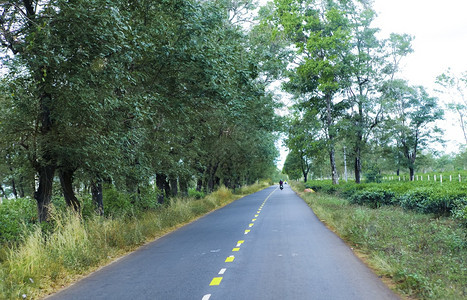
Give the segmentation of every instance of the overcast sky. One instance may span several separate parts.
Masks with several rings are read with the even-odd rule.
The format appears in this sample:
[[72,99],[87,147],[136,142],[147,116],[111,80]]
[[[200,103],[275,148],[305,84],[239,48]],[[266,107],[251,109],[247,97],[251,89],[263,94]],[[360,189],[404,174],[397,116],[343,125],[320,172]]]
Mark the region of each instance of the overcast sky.
[[[467,71],[467,0],[374,0],[374,8],[378,15],[374,23],[375,27],[380,27],[382,36],[388,36],[390,32],[399,33],[406,33],[414,36],[413,46],[414,52],[405,59],[401,76],[414,85],[422,85],[432,91],[435,87],[435,78],[450,68],[455,72],[459,73]],[[446,120],[440,121],[438,125],[445,129],[445,137],[449,140],[445,148],[445,152],[458,152],[458,145],[464,141],[460,125],[456,121],[456,116],[447,113]],[[438,96],[442,105],[448,101],[444,96],[432,92],[432,94]]]
[[416,37],[413,43],[414,52],[405,61],[404,75],[411,83],[430,86],[434,83],[436,76],[441,74],[449,67],[458,72],[467,71],[467,0],[374,0],[374,8],[378,15],[374,25],[380,28],[385,36],[392,32],[399,33],[407,33]]

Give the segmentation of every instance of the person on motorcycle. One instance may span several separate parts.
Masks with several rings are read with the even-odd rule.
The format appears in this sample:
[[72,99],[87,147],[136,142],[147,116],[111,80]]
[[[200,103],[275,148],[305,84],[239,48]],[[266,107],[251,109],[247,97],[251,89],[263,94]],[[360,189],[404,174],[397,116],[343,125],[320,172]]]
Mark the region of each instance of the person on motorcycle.
[[283,181],[281,180],[279,181],[280,187],[280,189],[283,189]]

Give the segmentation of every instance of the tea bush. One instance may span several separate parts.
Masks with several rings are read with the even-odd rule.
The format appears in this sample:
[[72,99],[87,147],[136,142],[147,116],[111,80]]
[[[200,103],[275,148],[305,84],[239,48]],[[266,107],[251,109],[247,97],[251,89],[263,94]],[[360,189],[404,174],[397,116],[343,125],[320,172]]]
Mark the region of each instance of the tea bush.
[[455,209],[455,214],[459,220],[463,220],[464,212],[464,206],[457,204],[462,199],[467,198],[467,187],[461,185],[457,182],[444,182],[444,183],[429,181],[415,181],[409,182],[397,181],[378,183],[377,182],[356,184],[354,182],[342,183],[334,186],[330,180],[324,180],[322,181],[313,181],[307,182],[305,186],[319,192],[325,193],[342,197],[349,200],[350,203],[365,205],[373,208],[377,208],[383,205],[399,205],[405,209],[414,210],[422,213],[448,216],[452,214]]
[[395,197],[395,193],[391,191],[382,189],[369,189],[371,190],[366,190],[355,192],[349,199],[350,203],[362,205],[365,205],[372,208],[378,208],[384,205],[389,205],[393,204],[393,201]]
[[453,217],[466,227],[467,227],[467,198],[462,198],[460,199],[459,199],[454,202]]

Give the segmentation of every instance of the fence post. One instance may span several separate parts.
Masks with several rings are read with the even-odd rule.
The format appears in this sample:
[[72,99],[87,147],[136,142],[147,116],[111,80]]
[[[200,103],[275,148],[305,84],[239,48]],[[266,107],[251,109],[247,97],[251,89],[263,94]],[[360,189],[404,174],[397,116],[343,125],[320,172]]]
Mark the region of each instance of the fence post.
[[436,175],[434,175],[434,180],[436,183]]
[[452,182],[452,175],[450,175],[450,182]]
[[428,181],[430,181],[430,175],[426,175],[428,176]]
[[419,175],[416,175],[416,179],[418,182],[419,178]]
[[423,175],[421,175],[421,181],[423,181]]
[[459,182],[461,182],[461,175],[459,173],[458,178],[459,176]]
[[399,181],[401,181],[401,177],[399,175]]
[[441,173],[440,175],[440,183],[444,182],[443,181],[443,178]]

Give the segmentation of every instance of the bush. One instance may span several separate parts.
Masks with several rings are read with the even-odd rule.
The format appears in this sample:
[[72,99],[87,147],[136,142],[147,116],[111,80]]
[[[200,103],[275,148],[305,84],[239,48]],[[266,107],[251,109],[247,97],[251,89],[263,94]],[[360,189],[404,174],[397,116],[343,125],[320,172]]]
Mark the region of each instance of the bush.
[[129,194],[122,192],[117,191],[115,188],[111,187],[103,190],[104,215],[109,216],[121,216],[126,215],[132,212],[133,206],[131,202],[131,198]]
[[464,195],[464,191],[448,190],[443,188],[437,187],[428,188],[424,187],[419,187],[400,196],[400,204],[405,209],[415,210],[422,213],[430,213],[438,215],[450,215],[452,210],[453,210],[455,201],[459,199]]
[[205,193],[204,193],[193,188],[194,189],[189,189],[188,191],[188,195],[190,198],[201,199],[205,197]]
[[453,217],[466,227],[467,227],[467,198],[463,198],[456,200],[454,203],[454,207],[452,213]]
[[370,170],[364,174],[366,181],[370,183],[381,183],[383,177],[378,170],[372,169]]
[[350,203],[356,204],[363,205],[373,208],[378,208],[384,205],[392,205],[395,198],[395,193],[391,191],[387,190],[377,189],[372,190],[366,190],[355,192],[349,199]]
[[5,200],[0,206],[0,243],[19,241],[23,233],[25,228],[32,228],[33,224],[35,224],[37,220],[37,209],[34,199],[24,198],[17,199]]

